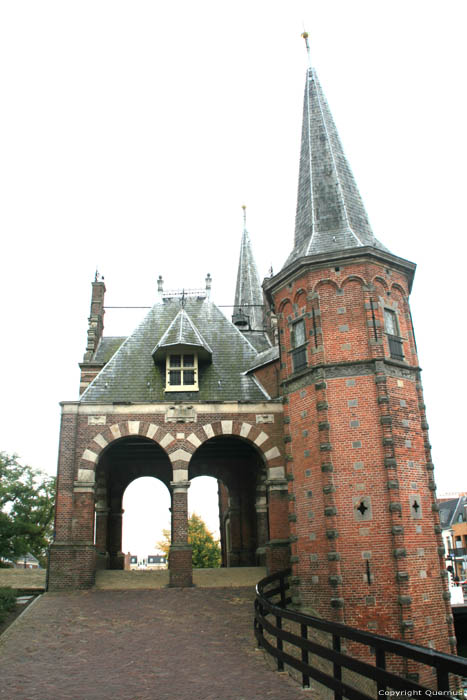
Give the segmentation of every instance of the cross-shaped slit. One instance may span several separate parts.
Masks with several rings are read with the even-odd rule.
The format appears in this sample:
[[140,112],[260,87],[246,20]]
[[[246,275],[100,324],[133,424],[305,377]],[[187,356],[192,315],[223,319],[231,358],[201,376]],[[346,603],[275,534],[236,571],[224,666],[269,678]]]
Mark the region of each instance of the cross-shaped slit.
[[357,510],[361,513],[362,517],[363,517],[368,508],[365,504],[363,500],[358,507]]
[[418,501],[414,500],[412,507],[415,512],[416,513],[417,513],[420,506],[417,502]]

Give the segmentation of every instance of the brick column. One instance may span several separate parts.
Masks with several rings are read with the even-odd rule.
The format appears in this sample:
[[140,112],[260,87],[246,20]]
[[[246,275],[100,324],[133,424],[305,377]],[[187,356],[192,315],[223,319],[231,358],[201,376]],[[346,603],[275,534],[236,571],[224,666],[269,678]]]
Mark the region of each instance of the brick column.
[[257,538],[256,561],[257,565],[262,566],[266,566],[266,545],[269,538],[268,516],[268,512],[266,492],[266,486],[261,486],[257,488],[255,507],[256,513],[256,528]]
[[229,493],[229,517],[230,539],[230,550],[227,555],[228,567],[236,567],[240,565],[241,561],[242,538],[241,525],[240,499],[238,493]]
[[188,543],[188,509],[187,494],[190,483],[189,481],[171,481],[172,493],[172,508],[171,512],[172,520],[172,541],[169,554],[170,587],[189,587],[193,585],[192,576],[192,547]]
[[290,564],[289,526],[288,515],[288,483],[286,479],[271,479],[266,482],[268,489],[269,539],[266,550],[266,562],[268,574],[287,568]]
[[122,523],[123,509],[111,510],[108,519],[109,565],[110,569],[123,570],[124,568],[124,556],[121,545],[122,541]]
[[109,507],[96,505],[96,533],[95,537],[96,543],[96,568],[101,569],[105,569],[109,568],[109,554],[107,549],[108,533],[108,525],[110,509]]

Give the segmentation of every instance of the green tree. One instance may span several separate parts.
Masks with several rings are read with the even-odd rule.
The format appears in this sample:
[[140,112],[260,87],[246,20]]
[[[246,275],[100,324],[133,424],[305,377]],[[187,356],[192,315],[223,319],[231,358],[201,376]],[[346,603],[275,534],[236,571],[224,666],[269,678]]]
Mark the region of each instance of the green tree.
[[13,560],[28,553],[35,555],[44,565],[47,548],[52,538],[55,486],[55,479],[38,470],[20,464],[16,455],[9,455],[0,451],[0,558]]
[[[221,550],[219,542],[208,529],[202,518],[195,513],[189,517],[188,524],[188,541],[192,548],[192,562],[193,568],[216,568],[220,567],[221,561]],[[168,557],[171,541],[170,530],[163,530],[163,539],[157,543],[157,547]]]

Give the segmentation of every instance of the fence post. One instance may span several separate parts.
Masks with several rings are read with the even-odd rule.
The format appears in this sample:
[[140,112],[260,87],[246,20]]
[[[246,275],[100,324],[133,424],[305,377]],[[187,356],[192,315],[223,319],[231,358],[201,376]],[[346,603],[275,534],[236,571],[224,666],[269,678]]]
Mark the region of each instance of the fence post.
[[[276,647],[281,654],[283,650],[283,641],[278,635],[276,638]],[[282,658],[278,657],[277,660],[277,671],[284,671],[284,664]],[[278,630],[282,630],[282,619],[280,615],[276,615],[276,626]]]
[[[309,663],[309,653],[307,649],[302,648],[301,653],[301,658],[302,662],[308,665]],[[302,688],[310,688],[310,679],[308,675],[302,672]],[[306,624],[301,624],[301,639],[308,639],[308,629]]]
[[[385,670],[386,668],[385,653],[384,649],[376,648],[375,652],[376,656],[376,667]],[[387,688],[386,684],[381,682],[378,679],[377,684],[378,695],[383,695]]]
[[[342,681],[342,669],[340,664],[334,662],[333,667],[333,675],[335,680]],[[333,644],[333,650],[339,652],[341,651],[341,639],[337,634],[333,634],[332,638]],[[334,695],[334,700],[342,700],[342,694],[335,690]]]

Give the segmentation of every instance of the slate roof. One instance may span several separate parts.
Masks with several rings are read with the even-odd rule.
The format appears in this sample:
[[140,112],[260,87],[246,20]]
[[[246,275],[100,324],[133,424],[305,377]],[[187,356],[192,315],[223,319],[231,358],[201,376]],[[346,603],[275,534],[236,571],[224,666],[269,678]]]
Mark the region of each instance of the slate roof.
[[258,354],[257,356],[248,368],[247,371],[251,371],[257,368],[279,359],[279,346],[273,346]]
[[109,402],[121,402],[202,401],[265,401],[265,395],[253,378],[244,374],[257,355],[257,351],[242,334],[209,299],[186,299],[185,304],[185,313],[204,341],[212,351],[212,362],[199,364],[199,392],[171,392],[165,396],[165,364],[156,367],[151,354],[181,311],[180,299],[174,298],[155,304],[140,325],[120,346],[113,356],[81,396],[80,401],[84,403]]
[[294,248],[284,267],[301,257],[334,252],[350,248],[369,246],[389,252],[374,236],[359,192],[342,147],[330,110],[314,69],[309,67],[306,78],[297,204]]
[[440,522],[443,529],[450,527],[453,517],[457,509],[458,504],[460,500],[459,498],[455,498],[444,501],[439,502],[439,508]]
[[192,346],[204,351],[205,355],[212,356],[212,350],[204,339],[183,307],[178,313],[154,349],[153,354],[154,357],[160,356],[164,351],[174,346]]
[[96,352],[93,358],[93,362],[100,363],[100,362],[104,363],[108,362],[113,355],[118,349],[123,342],[125,341],[126,337],[108,336],[110,337],[102,337],[100,341]]

